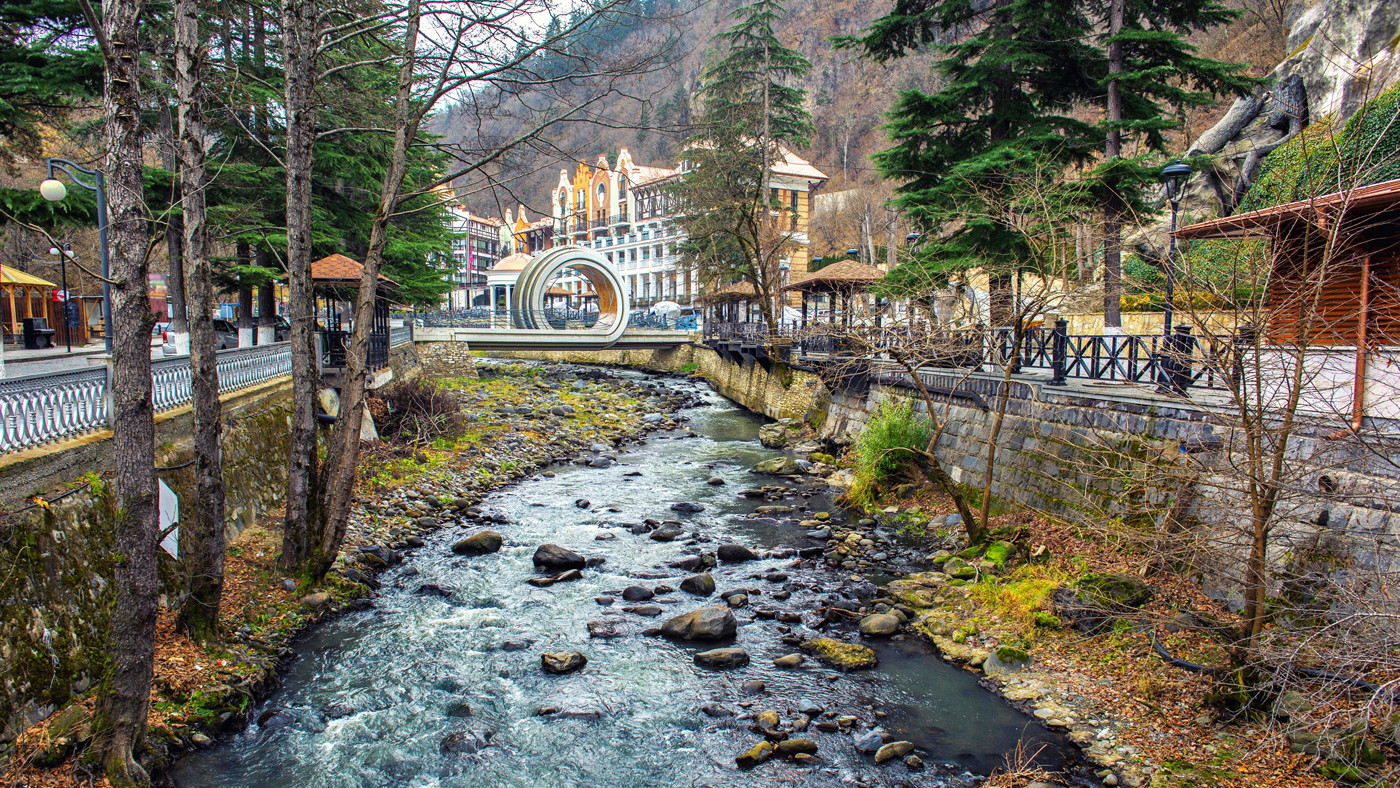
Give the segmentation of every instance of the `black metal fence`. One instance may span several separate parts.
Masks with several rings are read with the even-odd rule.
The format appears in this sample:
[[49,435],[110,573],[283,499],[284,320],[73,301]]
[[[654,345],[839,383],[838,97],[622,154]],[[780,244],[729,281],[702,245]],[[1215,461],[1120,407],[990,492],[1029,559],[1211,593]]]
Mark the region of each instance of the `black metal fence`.
[[[1015,331],[1010,328],[934,332],[903,326],[835,330],[826,326],[782,326],[777,333],[780,342],[792,347],[794,356],[819,363],[865,355],[873,359],[888,358],[892,350],[917,348],[921,363],[932,368],[999,369],[1010,363],[1014,370],[1049,370],[1051,385],[1064,385],[1069,378],[1148,383],[1183,394],[1191,386],[1213,388],[1223,386],[1219,356],[1192,336],[1190,326],[1178,325],[1171,335],[1068,335],[1066,321],[1060,320],[1051,328],[1025,328],[1018,347]],[[709,323],[703,335],[707,341],[760,345],[770,341],[765,323]]]

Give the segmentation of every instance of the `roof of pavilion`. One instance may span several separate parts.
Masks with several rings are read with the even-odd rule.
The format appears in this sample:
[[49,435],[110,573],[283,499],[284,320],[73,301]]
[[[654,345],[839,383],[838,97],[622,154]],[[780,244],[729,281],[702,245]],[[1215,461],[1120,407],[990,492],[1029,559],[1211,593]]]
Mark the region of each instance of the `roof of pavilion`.
[[737,300],[749,300],[757,297],[755,288],[751,282],[736,282],[727,284],[701,296],[701,300],[713,302]]
[[1400,178],[1351,189],[1347,191],[1337,192],[1189,225],[1176,230],[1176,236],[1181,239],[1214,239],[1260,237],[1272,235],[1282,225],[1308,220],[1316,222],[1341,213],[1373,213],[1400,205]]
[[[311,278],[314,285],[335,286],[358,285],[363,273],[363,264],[338,252],[311,263]],[[397,288],[400,284],[380,273],[378,280],[382,283],[386,283],[393,288]]]
[[503,258],[494,265],[491,270],[507,272],[516,271],[522,271],[531,259],[530,255],[522,253],[516,253]]
[[41,278],[4,265],[0,265],[0,284],[9,285],[16,285],[36,287],[56,288],[55,284]]
[[847,290],[862,287],[879,280],[884,276],[884,272],[872,266],[866,265],[853,260],[840,260],[792,282],[786,286],[785,290],[798,290],[812,292],[826,292],[836,290]]

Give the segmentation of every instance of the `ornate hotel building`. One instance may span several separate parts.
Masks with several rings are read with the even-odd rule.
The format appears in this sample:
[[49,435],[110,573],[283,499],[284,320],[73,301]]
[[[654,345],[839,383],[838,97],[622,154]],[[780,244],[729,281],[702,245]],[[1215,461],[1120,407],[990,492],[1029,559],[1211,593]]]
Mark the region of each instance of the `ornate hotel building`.
[[[626,148],[621,148],[612,167],[604,154],[592,166],[581,161],[572,175],[561,169],[558,185],[551,191],[552,219],[552,242],[555,246],[573,243],[598,250],[612,262],[629,287],[632,305],[644,307],[666,299],[688,305],[702,290],[696,273],[679,265],[677,247],[686,237],[672,219],[676,210],[667,187],[683,174],[683,168],[668,169],[635,164]],[[789,276],[800,276],[808,272],[808,223],[813,195],[828,178],[807,161],[784,149],[782,159],[773,165],[771,183],[776,197],[791,208],[793,238],[799,245],[783,263]]]

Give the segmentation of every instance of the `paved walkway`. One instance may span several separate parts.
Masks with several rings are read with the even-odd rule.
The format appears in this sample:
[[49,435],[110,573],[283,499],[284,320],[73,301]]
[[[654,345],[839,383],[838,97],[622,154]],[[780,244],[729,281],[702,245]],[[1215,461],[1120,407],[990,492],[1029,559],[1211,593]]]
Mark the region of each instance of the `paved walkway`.
[[[53,374],[92,367],[106,350],[102,341],[82,346],[74,346],[70,354],[65,346],[40,350],[29,350],[7,346],[4,350],[4,371],[0,378],[7,379]],[[164,357],[159,338],[152,338],[151,358],[156,360]]]

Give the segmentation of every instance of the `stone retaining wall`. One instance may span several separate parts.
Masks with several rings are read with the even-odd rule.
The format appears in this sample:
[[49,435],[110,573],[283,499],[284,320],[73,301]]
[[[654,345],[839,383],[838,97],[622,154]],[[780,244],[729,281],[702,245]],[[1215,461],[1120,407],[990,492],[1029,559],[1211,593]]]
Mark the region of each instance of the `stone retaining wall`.
[[[100,437],[68,451],[56,452],[47,466],[80,482],[74,491],[45,505],[32,505],[0,515],[0,754],[17,733],[90,687],[103,666],[102,651],[111,608],[112,512],[106,486],[95,473],[110,465],[110,439]],[[224,396],[223,453],[229,538],[264,514],[281,506],[285,485],[290,415],[290,382],[285,380]],[[158,476],[179,496],[183,520],[193,505],[194,474],[188,412],[175,411],[159,425],[161,435],[176,437],[183,422],[184,440],[163,441],[157,452]],[[161,552],[161,574],[167,595],[178,593],[179,564]],[[90,476],[80,481],[74,472],[85,463]],[[44,465],[31,457],[30,471]]]
[[472,353],[466,342],[450,341],[429,341],[417,340],[413,346],[421,362],[421,372],[431,377],[457,377],[476,378],[476,373]]

